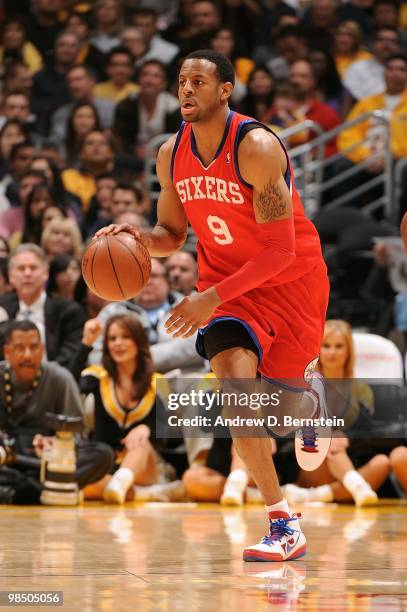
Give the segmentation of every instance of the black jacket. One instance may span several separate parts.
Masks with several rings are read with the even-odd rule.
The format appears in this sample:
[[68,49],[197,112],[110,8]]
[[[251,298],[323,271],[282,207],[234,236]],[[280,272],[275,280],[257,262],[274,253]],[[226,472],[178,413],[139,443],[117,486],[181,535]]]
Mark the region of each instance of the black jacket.
[[[63,366],[68,367],[72,360],[75,353],[81,346],[82,332],[83,325],[86,320],[85,312],[80,305],[73,301],[61,298],[54,298],[47,297],[45,304],[45,323],[46,345],[47,357],[49,361],[55,361]],[[16,293],[5,295],[0,297],[0,307],[6,311],[10,320],[14,319],[18,312],[19,306],[19,301]],[[0,359],[3,359],[3,346],[4,342],[3,333],[8,321],[3,321],[0,325],[0,333],[1,337],[0,346]]]

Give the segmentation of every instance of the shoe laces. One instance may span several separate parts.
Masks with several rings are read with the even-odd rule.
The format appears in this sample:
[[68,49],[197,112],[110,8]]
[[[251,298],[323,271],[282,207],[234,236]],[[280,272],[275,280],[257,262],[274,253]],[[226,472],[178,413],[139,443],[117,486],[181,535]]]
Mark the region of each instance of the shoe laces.
[[294,534],[297,530],[288,524],[293,521],[297,521],[301,517],[301,513],[297,513],[288,518],[284,518],[274,519],[270,521],[270,527],[269,534],[263,538],[262,543],[268,544],[272,543],[276,541],[280,541],[284,536],[290,536]]
[[314,427],[303,427],[301,430],[302,441],[303,443],[302,450],[306,452],[318,452],[317,445],[317,435],[316,431]]

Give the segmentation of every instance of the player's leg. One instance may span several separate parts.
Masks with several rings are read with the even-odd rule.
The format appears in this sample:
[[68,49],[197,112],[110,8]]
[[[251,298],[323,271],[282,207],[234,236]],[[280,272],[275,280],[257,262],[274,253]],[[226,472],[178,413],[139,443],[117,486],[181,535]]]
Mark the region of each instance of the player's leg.
[[226,479],[221,473],[205,466],[197,466],[199,467],[190,468],[184,473],[182,479],[187,497],[195,501],[204,502],[219,502],[223,492]]

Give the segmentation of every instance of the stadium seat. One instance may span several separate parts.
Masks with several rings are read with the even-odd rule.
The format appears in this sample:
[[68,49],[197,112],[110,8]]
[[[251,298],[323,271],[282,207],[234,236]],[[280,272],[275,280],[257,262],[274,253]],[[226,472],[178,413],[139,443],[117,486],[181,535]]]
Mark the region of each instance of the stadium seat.
[[403,361],[401,353],[395,344],[390,340],[378,335],[368,333],[354,332],[353,336],[355,347],[355,378],[376,379],[378,385],[381,378],[380,384],[396,384],[400,386],[404,385]]

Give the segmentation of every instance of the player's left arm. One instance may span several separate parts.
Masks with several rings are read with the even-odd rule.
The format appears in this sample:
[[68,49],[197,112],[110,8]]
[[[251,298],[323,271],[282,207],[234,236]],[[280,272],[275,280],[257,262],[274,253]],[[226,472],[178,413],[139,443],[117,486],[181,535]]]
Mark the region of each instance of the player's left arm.
[[259,252],[235,273],[200,294],[189,296],[173,309],[172,314],[166,323],[167,330],[177,336],[188,337],[207,321],[217,307],[222,303],[233,299],[262,284],[271,277],[278,274],[295,260],[295,240],[292,198],[284,177],[287,167],[287,160],[281,145],[273,135],[260,128],[248,133],[239,147],[239,163],[240,171],[245,181],[253,186],[253,205],[257,226],[257,235],[252,238],[260,244]]

